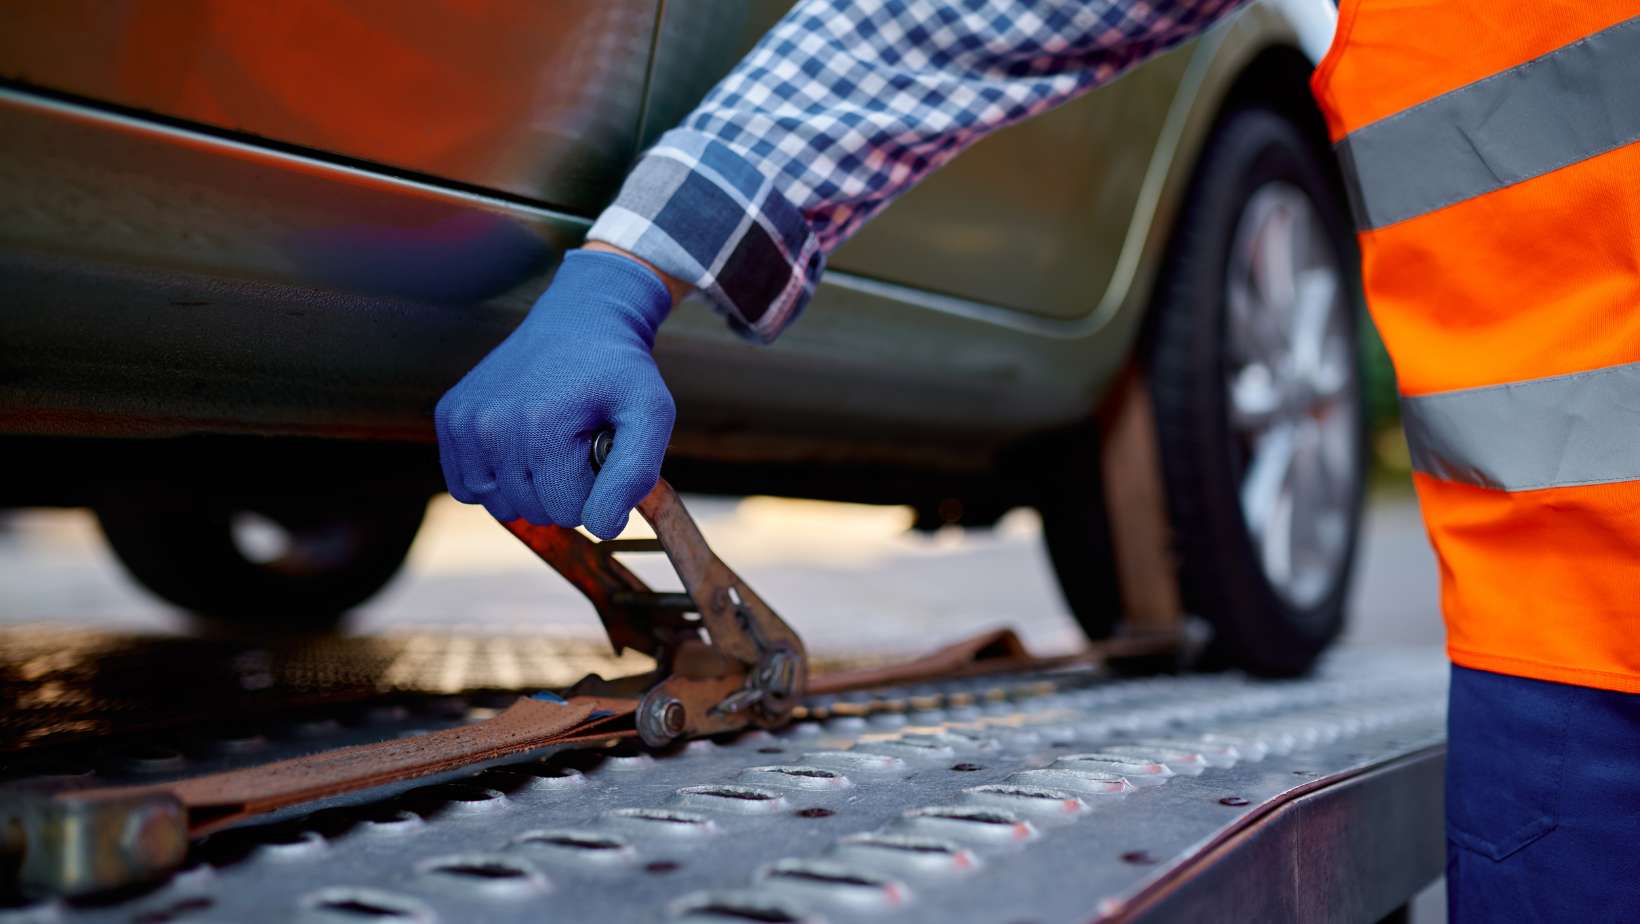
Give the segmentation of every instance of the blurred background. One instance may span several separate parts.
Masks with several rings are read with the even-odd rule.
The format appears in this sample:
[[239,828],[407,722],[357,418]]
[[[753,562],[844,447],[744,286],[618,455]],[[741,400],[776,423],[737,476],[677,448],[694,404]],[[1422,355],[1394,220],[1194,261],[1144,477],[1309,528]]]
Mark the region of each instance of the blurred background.
[[[1016,625],[1030,645],[1059,651],[1079,644],[1080,634],[1053,578],[1035,512],[1017,508],[989,530],[948,527],[932,534],[912,531],[910,508],[752,497],[686,497],[714,548],[822,651],[916,650],[998,624]],[[586,601],[478,508],[463,506],[442,495],[434,500],[404,569],[387,590],[353,614],[345,630],[354,635],[465,631],[500,634],[545,633],[599,640],[602,631]],[[1436,567],[1418,515],[1396,409],[1393,371],[1368,324],[1364,362],[1369,388],[1373,472],[1345,645],[1436,644],[1441,640]],[[0,585],[6,589],[0,620],[11,627],[32,623],[150,633],[188,632],[188,617],[146,593],[124,573],[103,542],[91,513],[79,510],[25,510],[8,513],[0,524]],[[645,579],[664,585],[670,577],[664,562],[637,557],[632,563]]]

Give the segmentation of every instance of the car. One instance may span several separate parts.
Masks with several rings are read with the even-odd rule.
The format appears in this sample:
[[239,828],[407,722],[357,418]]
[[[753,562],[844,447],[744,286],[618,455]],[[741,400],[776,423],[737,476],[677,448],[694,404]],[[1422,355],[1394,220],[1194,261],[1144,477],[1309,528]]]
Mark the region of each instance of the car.
[[[497,0],[467,5],[336,3],[126,2],[13,5],[0,32],[0,426],[11,475],[0,503],[90,505],[123,565],[152,592],[209,618],[265,628],[324,629],[398,571],[440,479],[430,416],[437,398],[516,324],[644,148],[685,114],[789,5],[771,0]],[[911,505],[920,527],[985,526],[1018,505],[1040,508],[1048,550],[1071,609],[1092,637],[1111,635],[1139,589],[1212,624],[1209,658],[1266,674],[1301,672],[1340,631],[1362,509],[1364,436],[1358,342],[1361,304],[1348,199],[1307,82],[1337,16],[1328,0],[1260,0],[1205,34],[1059,110],[988,137],[888,210],[839,251],[804,318],[769,349],[739,341],[703,303],[684,303],[661,333],[656,356],[679,407],[666,473],[680,489]],[[1151,535],[1164,565],[1141,587],[1115,563]]]

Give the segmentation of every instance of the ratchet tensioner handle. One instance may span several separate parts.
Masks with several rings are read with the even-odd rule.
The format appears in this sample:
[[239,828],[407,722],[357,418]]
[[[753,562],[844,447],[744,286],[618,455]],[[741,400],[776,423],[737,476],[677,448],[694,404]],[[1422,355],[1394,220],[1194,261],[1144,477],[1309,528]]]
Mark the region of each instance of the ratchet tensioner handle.
[[[654,672],[612,681],[590,676],[570,692],[608,696],[641,695],[635,718],[639,738],[654,747],[677,739],[785,722],[807,686],[807,658],[801,639],[711,548],[670,484],[662,478],[636,508],[655,532],[655,539],[594,541],[576,530],[531,524],[520,517],[504,526],[585,595],[595,608],[617,653],[630,647],[656,660]],[[655,592],[614,557],[619,553],[663,551],[684,585],[682,594]],[[594,469],[600,469],[613,445],[613,433],[603,430],[592,439],[589,456]]]

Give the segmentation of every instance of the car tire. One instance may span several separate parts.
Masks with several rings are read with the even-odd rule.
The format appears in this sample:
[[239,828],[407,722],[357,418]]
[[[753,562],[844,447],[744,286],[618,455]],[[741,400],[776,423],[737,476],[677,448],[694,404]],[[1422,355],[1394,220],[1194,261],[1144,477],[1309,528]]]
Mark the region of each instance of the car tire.
[[[1365,479],[1365,431],[1358,334],[1360,306],[1356,250],[1343,197],[1321,150],[1276,110],[1251,106],[1226,113],[1206,147],[1181,212],[1142,336],[1139,356],[1154,408],[1164,487],[1184,607],[1213,627],[1205,661],[1271,677],[1303,673],[1342,629],[1362,511]],[[1096,542],[1078,540],[1064,509],[1044,515],[1045,534],[1072,611],[1095,638],[1110,633],[1119,596],[1113,580],[1067,579],[1101,550]],[[1102,510],[1083,501],[1082,518]],[[1096,484],[1088,468],[1079,479]]]
[[422,522],[426,504],[424,497],[359,497],[319,502],[289,497],[255,500],[164,494],[102,502],[95,510],[103,532],[120,563],[147,590],[197,616],[208,628],[260,632],[317,632],[336,628],[348,611],[381,590],[399,571]]

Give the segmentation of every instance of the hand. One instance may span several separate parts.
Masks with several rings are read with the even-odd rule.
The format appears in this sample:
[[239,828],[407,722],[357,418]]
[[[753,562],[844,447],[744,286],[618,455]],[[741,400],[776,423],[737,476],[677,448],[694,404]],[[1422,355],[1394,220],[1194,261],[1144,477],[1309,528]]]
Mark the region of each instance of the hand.
[[[435,415],[441,462],[451,496],[464,503],[481,504],[500,521],[523,518],[533,523],[572,527],[583,524],[599,538],[612,538],[624,529],[630,510],[655,486],[674,420],[676,406],[651,356],[656,330],[670,309],[673,297],[659,276],[631,257],[582,250],[569,253],[554,280],[519,327],[441,398]],[[590,440],[600,431],[614,427],[614,445],[602,469],[595,474],[589,463]]]

